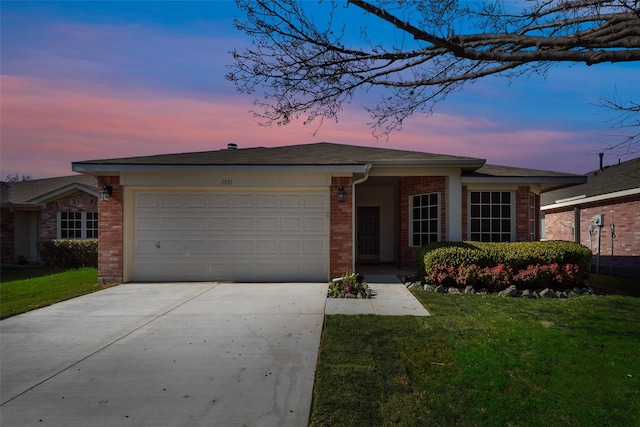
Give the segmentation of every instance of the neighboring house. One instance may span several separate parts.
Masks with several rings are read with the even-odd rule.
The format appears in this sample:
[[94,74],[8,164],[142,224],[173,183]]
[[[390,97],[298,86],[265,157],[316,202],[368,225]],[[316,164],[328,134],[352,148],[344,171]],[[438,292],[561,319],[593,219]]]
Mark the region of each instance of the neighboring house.
[[38,241],[60,238],[71,238],[76,239],[97,238],[97,181],[95,177],[84,175],[74,175],[61,177],[14,182],[1,182],[1,214],[0,219],[1,261],[3,265],[34,263],[39,262]]
[[640,277],[640,157],[612,166],[608,166],[587,174],[588,181],[584,184],[545,193],[542,197],[541,207],[545,233],[544,238],[548,240],[568,240],[578,242],[592,249],[594,256],[592,264],[592,271],[597,271],[602,273]]
[[323,281],[354,269],[358,263],[392,263],[403,268],[414,268],[416,249],[426,243],[445,240],[526,241],[539,239],[539,196],[545,189],[585,182],[584,176],[489,165],[483,159],[327,143],[317,143],[282,147],[237,149],[235,144],[218,151],[74,162],[72,170],[97,177],[99,188],[110,193],[109,201],[99,201],[99,276],[101,281],[197,281],[220,280],[245,281]]

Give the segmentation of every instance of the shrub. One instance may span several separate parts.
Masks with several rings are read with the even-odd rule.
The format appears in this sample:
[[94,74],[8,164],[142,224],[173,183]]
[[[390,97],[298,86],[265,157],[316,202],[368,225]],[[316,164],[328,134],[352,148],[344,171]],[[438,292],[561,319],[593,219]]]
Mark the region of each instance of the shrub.
[[[432,277],[429,273],[435,266],[450,265],[455,267],[474,265],[483,269],[487,267],[494,268],[501,264],[508,266],[516,272],[526,269],[533,265],[551,265],[556,264],[560,266],[571,265],[575,271],[571,272],[572,279],[569,281],[582,282],[587,276],[592,256],[591,249],[576,243],[561,241],[527,242],[505,243],[469,242],[438,242],[423,246],[417,252],[417,263],[420,273]],[[547,274],[538,271],[538,275]],[[564,272],[562,278],[569,273]]]
[[47,265],[68,268],[91,267],[97,267],[98,263],[98,243],[97,239],[80,240],[74,240],[54,239],[47,241],[41,241],[38,246],[41,260]]

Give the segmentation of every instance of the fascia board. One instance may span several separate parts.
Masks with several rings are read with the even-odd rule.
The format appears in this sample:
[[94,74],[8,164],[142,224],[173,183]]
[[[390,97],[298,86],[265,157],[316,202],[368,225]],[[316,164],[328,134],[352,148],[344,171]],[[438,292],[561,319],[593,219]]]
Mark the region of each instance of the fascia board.
[[588,197],[557,203],[549,205],[541,206],[540,210],[549,210],[585,204],[613,199],[626,197],[634,195],[640,194],[640,188],[631,189]]
[[303,172],[326,173],[364,173],[366,168],[365,164],[351,165],[139,165],[117,164],[102,164],[72,163],[72,170],[76,172],[85,173],[102,174],[124,172],[210,172],[239,173],[274,173],[283,172],[292,173]]
[[462,176],[462,183],[515,183],[538,184],[582,184],[586,182],[586,177],[541,177],[537,176],[527,177],[480,177]]

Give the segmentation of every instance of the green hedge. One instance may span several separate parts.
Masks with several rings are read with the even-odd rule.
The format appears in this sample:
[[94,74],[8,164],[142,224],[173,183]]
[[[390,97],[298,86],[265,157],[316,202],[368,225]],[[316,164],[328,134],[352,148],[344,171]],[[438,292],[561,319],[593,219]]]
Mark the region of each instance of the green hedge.
[[500,264],[508,265],[515,271],[525,270],[529,265],[573,264],[579,266],[581,275],[587,275],[592,257],[591,249],[577,243],[564,241],[541,241],[531,242],[497,243],[475,242],[467,241],[465,242],[438,242],[423,246],[417,252],[417,266],[419,274],[423,274],[437,266],[448,265],[458,267],[462,265],[476,265],[482,268],[487,267],[495,267]]
[[38,247],[41,260],[47,265],[68,268],[91,267],[97,267],[98,263],[98,239],[78,240],[72,240],[54,239],[49,241],[41,241]]

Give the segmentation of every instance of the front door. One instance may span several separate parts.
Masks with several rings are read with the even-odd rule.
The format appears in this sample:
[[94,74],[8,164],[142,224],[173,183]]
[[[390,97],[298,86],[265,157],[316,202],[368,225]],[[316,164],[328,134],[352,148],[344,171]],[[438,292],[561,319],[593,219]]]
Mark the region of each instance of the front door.
[[357,225],[358,262],[379,262],[380,258],[380,211],[379,207],[358,207],[357,214]]

